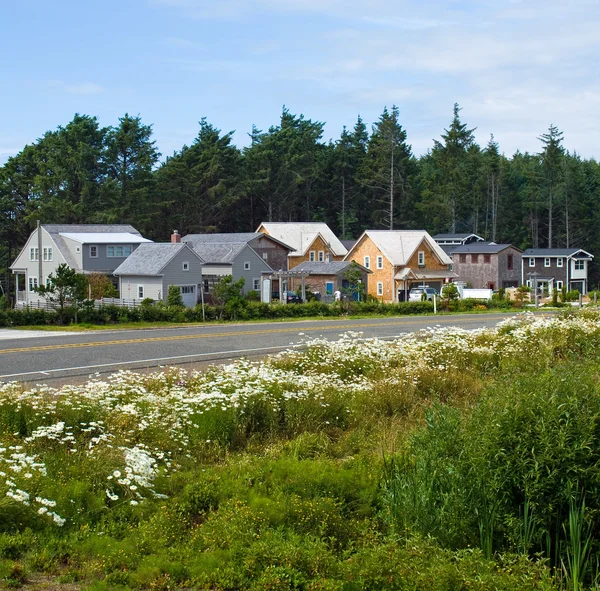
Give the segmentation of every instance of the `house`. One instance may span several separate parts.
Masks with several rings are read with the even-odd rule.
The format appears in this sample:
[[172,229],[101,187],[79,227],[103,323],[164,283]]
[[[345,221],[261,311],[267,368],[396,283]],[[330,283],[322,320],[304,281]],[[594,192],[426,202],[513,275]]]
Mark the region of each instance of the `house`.
[[186,243],[146,243],[140,245],[114,272],[115,276],[119,278],[119,289],[121,297],[126,300],[142,300],[150,298],[156,301],[166,301],[170,285],[179,287],[184,305],[191,307],[195,306],[199,300],[199,287],[202,283],[202,271],[203,261]]
[[[261,279],[263,274],[273,272],[273,268],[267,263],[264,253],[260,254],[249,244],[255,239],[245,240],[234,234],[219,234],[219,241],[206,241],[202,239],[195,239],[198,235],[185,236],[183,243],[191,247],[198,256],[204,261],[202,279],[204,293],[209,294],[213,292],[214,285],[223,277],[231,275],[234,282],[244,277],[245,282],[242,292],[244,296],[250,291],[261,291]],[[274,248],[270,244],[276,244],[263,239],[259,236],[257,240],[266,249]],[[171,241],[177,240],[178,236],[175,232]]]
[[[555,288],[561,291],[564,285],[568,291],[577,290],[585,296],[589,290],[588,269],[593,257],[590,253],[578,248],[559,248],[547,249],[533,248],[523,251],[520,280],[522,284],[532,287],[536,281],[538,287],[549,293]],[[534,277],[533,273],[538,273]]]
[[[261,232],[253,233],[226,233],[204,234],[190,234],[185,236],[181,240],[193,246],[199,244],[245,244],[251,247],[267,264],[271,269],[278,270],[287,270],[288,258],[289,253],[293,251],[293,248],[271,236]],[[175,232],[172,236],[178,236]]]
[[483,242],[484,238],[472,233],[439,233],[432,237],[442,248],[449,255],[456,247],[475,242]]
[[[354,268],[360,272],[360,277],[359,281],[364,285],[364,294],[368,294],[368,278],[372,271],[353,261],[332,261],[323,263],[315,262],[305,262],[294,267],[294,271],[304,275],[306,288],[311,290],[312,292],[320,294],[322,301],[333,301],[334,292],[338,290],[343,292],[351,288],[347,274]],[[297,287],[295,278],[292,289]]]
[[403,301],[407,299],[408,292],[412,286],[426,286],[440,290],[443,284],[457,276],[450,270],[451,260],[448,256],[426,231],[420,230],[400,231],[366,230],[345,257],[346,261],[352,260],[372,271],[372,275],[369,279],[368,294],[385,302]]
[[10,267],[15,276],[16,283],[17,305],[21,306],[45,300],[34,291],[39,285],[46,284],[49,275],[54,273],[60,264],[66,264],[78,272],[86,274],[101,273],[109,275],[133,252],[142,244],[151,242],[130,225],[73,224],[69,225],[40,224],[30,235],[23,249]]
[[467,283],[473,288],[480,289],[484,288],[495,290],[501,288],[518,287],[521,279],[521,250],[509,244],[484,243],[478,241],[456,247],[451,253],[453,271],[458,275],[460,281]]
[[263,222],[256,231],[263,232],[288,245],[293,249],[288,256],[288,270],[304,262],[322,262],[341,261],[347,253],[347,249],[324,222]]

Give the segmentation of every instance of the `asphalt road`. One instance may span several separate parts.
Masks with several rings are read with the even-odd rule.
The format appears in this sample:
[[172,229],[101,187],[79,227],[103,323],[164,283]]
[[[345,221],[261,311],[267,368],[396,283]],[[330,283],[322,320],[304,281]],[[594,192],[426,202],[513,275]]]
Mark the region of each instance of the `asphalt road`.
[[25,331],[4,332],[0,341],[0,380],[30,383],[63,383],[80,381],[94,373],[107,374],[122,369],[146,370],[159,367],[186,364],[197,366],[243,357],[262,356],[295,346],[302,346],[303,341],[320,336],[334,341],[345,331],[360,331],[363,337],[389,338],[433,326],[456,326],[466,329],[490,327],[512,314],[496,314],[429,316],[384,318],[313,320],[305,321],[193,326],[181,328],[106,331],[79,333],[55,333],[31,336]]

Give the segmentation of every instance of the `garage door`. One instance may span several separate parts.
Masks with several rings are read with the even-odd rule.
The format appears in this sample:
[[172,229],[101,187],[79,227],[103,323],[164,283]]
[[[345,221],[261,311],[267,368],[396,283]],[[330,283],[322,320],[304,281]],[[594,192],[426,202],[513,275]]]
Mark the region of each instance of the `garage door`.
[[191,285],[189,286],[179,286],[182,298],[183,304],[188,307],[193,307],[197,304],[196,293],[196,285]]

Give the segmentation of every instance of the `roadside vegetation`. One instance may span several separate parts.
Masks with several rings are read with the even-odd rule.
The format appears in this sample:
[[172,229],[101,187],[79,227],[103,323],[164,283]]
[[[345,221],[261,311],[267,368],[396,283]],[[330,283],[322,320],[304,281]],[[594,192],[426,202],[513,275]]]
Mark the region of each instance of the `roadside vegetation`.
[[356,333],[342,335],[339,341],[309,340],[305,352],[290,351],[260,362],[242,361],[201,372],[172,368],[146,376],[124,371],[80,386],[24,388],[15,383],[0,386],[0,578],[6,586],[18,587],[43,578],[88,589],[272,589],[331,590],[440,589],[573,590],[597,588],[600,554],[600,360],[600,313],[586,310],[550,318],[528,315],[504,321],[497,329],[472,331],[436,327],[391,341],[364,340]]

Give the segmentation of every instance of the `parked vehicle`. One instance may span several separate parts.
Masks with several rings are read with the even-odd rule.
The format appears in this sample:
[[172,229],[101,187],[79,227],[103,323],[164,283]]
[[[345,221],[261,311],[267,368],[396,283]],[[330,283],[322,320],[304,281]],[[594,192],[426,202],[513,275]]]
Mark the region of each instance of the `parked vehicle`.
[[409,293],[408,301],[413,302],[419,301],[426,300],[432,301],[434,296],[440,297],[436,289],[427,287],[417,287],[411,289]]
[[[289,290],[285,292],[286,296],[286,303],[302,303],[302,299],[293,291]],[[280,294],[277,290],[277,292],[272,292],[271,298],[273,300],[271,301],[280,300]]]

